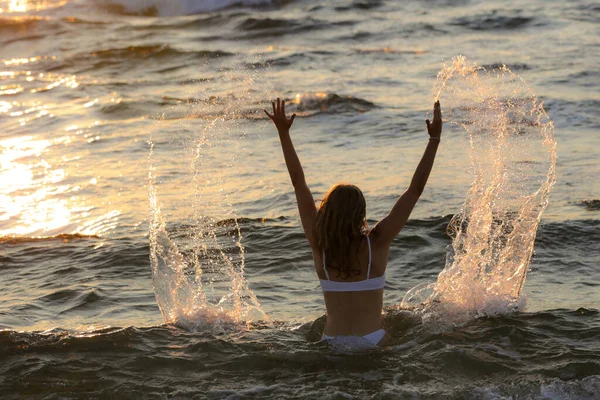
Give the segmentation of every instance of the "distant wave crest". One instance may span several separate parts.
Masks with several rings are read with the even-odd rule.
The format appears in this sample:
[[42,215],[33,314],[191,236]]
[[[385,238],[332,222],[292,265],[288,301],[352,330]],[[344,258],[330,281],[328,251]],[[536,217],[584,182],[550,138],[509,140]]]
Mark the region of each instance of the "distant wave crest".
[[[1,385],[3,392],[23,397],[30,395],[33,387],[43,393],[54,393],[66,387],[84,397],[119,398],[141,398],[158,397],[171,388],[179,376],[236,376],[236,385],[229,393],[246,393],[245,388],[272,377],[274,370],[283,375],[295,373],[299,365],[307,371],[333,370],[339,373],[355,373],[357,384],[370,390],[373,378],[356,373],[356,364],[369,369],[379,366],[378,380],[398,382],[394,389],[404,398],[417,398],[425,391],[433,398],[460,398],[511,398],[520,393],[525,398],[542,398],[593,399],[600,389],[600,367],[597,361],[599,354],[597,343],[600,333],[599,310],[580,308],[576,310],[556,310],[477,319],[446,333],[425,330],[422,324],[405,313],[398,315],[387,314],[384,322],[393,339],[391,350],[365,352],[344,356],[320,344],[306,342],[311,324],[292,324],[277,321],[274,328],[254,323],[249,331],[213,331],[189,332],[170,325],[139,327],[93,327],[81,330],[54,329],[30,332],[0,329],[0,351],[3,357],[6,378]],[[223,391],[214,383],[189,379],[178,382],[177,390],[191,397],[203,398],[208,391],[214,398],[223,398]],[[314,386],[304,398],[326,398],[326,391],[347,390],[347,381],[323,375],[324,384]],[[289,398],[298,392],[298,383],[289,379],[281,379],[264,398]],[[60,377],[61,387],[46,385]],[[241,374],[250,369],[253,374]]]
[[518,29],[530,25],[535,21],[534,17],[519,15],[503,15],[494,11],[494,12],[487,14],[483,14],[459,17],[450,24],[464,27],[473,30],[482,30],[486,31],[493,30],[507,30]]
[[580,203],[583,205],[589,210],[591,211],[595,211],[600,210],[600,200],[598,199],[592,199],[588,200],[584,200]]
[[47,241],[61,241],[66,242],[75,240],[92,239],[96,239],[100,237],[96,235],[86,235],[78,233],[74,234],[62,234],[54,236],[35,237],[19,236],[0,236],[0,243],[13,244]]
[[186,15],[197,14],[215,11],[233,7],[245,7],[266,6],[276,4],[278,0],[177,0],[171,0],[167,1],[157,0],[97,0],[97,3],[112,12],[120,14],[138,15],[167,16]]
[[4,17],[0,18],[0,32],[4,31],[19,30],[27,29],[35,25],[39,22],[44,20],[44,18],[39,16],[19,16],[18,18]]
[[233,55],[231,53],[220,51],[189,51],[179,50],[167,45],[157,44],[156,45],[136,46],[132,46],[121,48],[105,49],[92,52],[91,55],[102,59],[115,59],[132,58],[159,58],[166,57],[170,58],[175,56],[184,55],[192,55],[193,57],[204,58],[209,58]]
[[311,115],[319,113],[334,113],[357,112],[364,112],[376,107],[375,104],[367,100],[351,96],[343,96],[333,93],[305,93],[303,94],[298,94],[295,99],[296,109],[298,112],[310,114]]
[[[299,93],[291,98],[286,98],[286,109],[291,113],[295,113],[300,117],[308,117],[321,114],[364,113],[378,106],[368,100],[348,95],[340,95],[333,93],[317,92],[315,93]],[[225,97],[212,96],[204,98],[181,98],[164,96],[160,105],[168,107],[180,105],[188,105],[201,104],[209,107],[201,112],[190,113],[188,108],[181,111],[170,110],[159,118],[166,119],[202,118],[211,119],[221,115],[230,118],[261,119],[267,118],[260,107],[245,108],[233,114],[227,108],[228,101],[235,97],[223,98]],[[260,105],[268,104],[270,100],[266,99],[256,103]]]

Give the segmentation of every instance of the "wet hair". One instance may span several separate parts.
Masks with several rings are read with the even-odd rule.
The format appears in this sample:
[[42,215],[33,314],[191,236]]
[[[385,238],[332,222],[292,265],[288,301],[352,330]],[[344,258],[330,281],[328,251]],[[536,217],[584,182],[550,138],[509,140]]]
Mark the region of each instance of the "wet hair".
[[[366,214],[366,201],[360,189],[354,185],[344,184],[337,184],[331,188],[320,204],[314,228],[314,233],[319,250],[326,253],[327,268],[335,270],[342,279],[346,279],[352,275],[360,275],[360,269],[352,268],[352,258],[350,254],[351,243],[362,236],[367,229]],[[358,255],[358,246],[355,253]]]

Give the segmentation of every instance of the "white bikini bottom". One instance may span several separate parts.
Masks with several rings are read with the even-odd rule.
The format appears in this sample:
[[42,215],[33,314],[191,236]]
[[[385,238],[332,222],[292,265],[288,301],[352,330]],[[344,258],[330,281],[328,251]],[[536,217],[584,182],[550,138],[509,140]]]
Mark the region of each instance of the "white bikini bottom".
[[[379,329],[379,330],[363,336],[362,337],[374,345],[376,345],[382,340],[386,333],[384,329]],[[336,337],[334,336],[330,336],[323,334],[322,336],[322,340],[328,340],[333,339]]]

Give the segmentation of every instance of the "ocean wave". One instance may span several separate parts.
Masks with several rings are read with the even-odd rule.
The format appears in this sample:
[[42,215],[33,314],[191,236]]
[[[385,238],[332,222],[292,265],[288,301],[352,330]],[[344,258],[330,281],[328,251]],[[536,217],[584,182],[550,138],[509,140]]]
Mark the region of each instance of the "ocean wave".
[[241,12],[242,13],[214,13],[206,15],[202,15],[197,17],[190,17],[183,19],[176,18],[162,19],[155,19],[147,24],[138,24],[133,26],[129,25],[123,28],[129,30],[139,30],[143,31],[148,30],[162,30],[171,29],[176,30],[199,29],[204,29],[212,27],[225,25],[239,16],[245,16],[245,13]]
[[57,241],[62,241],[63,243],[67,243],[71,241],[74,241],[90,239],[97,239],[101,237],[94,235],[86,235],[78,233],[74,234],[61,234],[54,236],[31,237],[19,236],[0,236],[0,243],[7,244],[19,244],[40,242]]
[[238,29],[245,31],[262,30],[280,29],[284,29],[289,30],[302,25],[295,20],[282,19],[262,18],[249,18],[244,21],[238,25]]
[[45,21],[49,19],[47,17],[35,16],[20,16],[18,17],[0,17],[0,32],[5,30],[8,31],[20,31],[29,29],[37,25],[41,21]]
[[[593,99],[576,101],[559,98],[553,98],[549,97],[544,100],[544,105],[555,122],[556,128],[561,128],[572,129],[578,127],[585,127],[589,129],[600,129],[600,119],[597,111],[600,106],[600,100]],[[591,80],[586,81],[591,83]]]
[[211,96],[207,98],[197,98],[191,97],[185,98],[181,98],[169,96],[163,96],[160,105],[163,106],[168,106],[184,104],[192,104],[205,103],[213,105],[223,105],[227,104],[227,99],[222,97],[215,96]]
[[[241,100],[233,94],[224,97],[218,96],[209,96],[204,98],[196,97],[188,97],[184,98],[168,96],[163,96],[159,105],[168,109],[159,116],[152,117],[161,120],[196,119],[213,119],[219,117],[230,119],[261,119],[264,114],[261,107],[253,106],[249,106],[237,109],[235,113],[232,113],[228,106],[231,102]],[[197,109],[189,107],[197,105]]]
[[306,51],[289,54],[284,56],[257,61],[245,64],[246,69],[251,69],[276,67],[293,66],[297,67],[303,63],[314,63],[336,55],[336,53],[331,51]]
[[62,289],[49,294],[43,296],[37,299],[39,301],[45,303],[53,303],[57,302],[64,303],[75,301],[83,300],[84,303],[88,297],[93,302],[98,300],[99,296],[92,291],[86,293],[82,293],[81,291],[70,289]]
[[[410,394],[415,396],[468,398],[521,396],[534,399],[547,397],[593,399],[600,388],[600,350],[594,345],[600,338],[600,312],[592,309],[550,310],[537,313],[518,313],[510,316],[479,318],[464,325],[441,331],[428,330],[406,310],[387,310],[384,323],[393,336],[392,344],[380,349],[346,350],[310,341],[309,336],[318,339],[324,320],[301,324],[277,321],[271,325],[258,323],[245,330],[224,326],[193,333],[170,325],[143,327],[111,327],[77,330],[52,329],[47,331],[22,332],[11,330],[0,331],[0,350],[3,360],[0,371],[6,379],[0,382],[1,392],[25,395],[35,390],[37,394],[74,393],[86,397],[110,397],[118,393],[138,393],[137,397],[192,396],[221,398],[226,394],[265,395],[269,397],[321,398],[329,393],[359,393],[364,397],[372,397],[384,393],[392,397]],[[319,374],[319,385],[297,386],[298,379],[306,380],[315,374]]]
[[[521,338],[514,343],[522,345],[528,341],[534,341],[540,338],[540,333],[546,331],[551,335],[559,335],[582,346],[580,350],[587,350],[600,355],[600,349],[592,346],[600,337],[600,310],[590,308],[545,310],[531,313],[521,312],[499,316],[489,316],[477,318],[457,326],[433,326],[422,324],[420,314],[397,306],[385,306],[383,323],[386,330],[395,338],[390,347],[400,344],[408,337],[417,336],[424,342],[432,341],[461,342],[467,340],[485,343],[507,335]],[[166,324],[152,327],[107,327],[90,330],[65,329],[58,327],[48,331],[20,331],[4,330],[0,332],[4,336],[9,334],[12,339],[21,337],[31,345],[38,343],[44,343],[44,339],[50,337],[60,340],[66,337],[81,338],[100,338],[128,330],[134,335],[156,334],[160,337],[172,333],[177,335],[190,336],[210,334],[227,336],[236,333],[227,340],[235,342],[240,338],[240,325],[227,326],[220,324],[205,327],[204,331],[190,331]],[[269,337],[273,328],[287,330],[298,333],[303,340],[312,341],[319,341],[328,316],[324,315],[314,320],[299,325],[294,321],[253,321],[247,328],[246,334],[265,332]],[[41,298],[40,301],[70,301],[80,299],[96,302],[103,298],[94,288],[83,293],[72,290],[62,290]],[[521,361],[524,357],[512,357]],[[27,340],[35,337],[41,340]],[[256,340],[256,334],[251,335]]]
[[277,218],[248,218],[242,217],[236,218],[232,218],[221,220],[216,222],[215,226],[233,226],[237,224],[260,223],[263,224],[271,222],[276,222],[285,221],[289,219],[283,216],[281,216]]
[[533,23],[537,20],[533,17],[518,15],[504,15],[494,11],[488,14],[482,14],[471,16],[466,16],[460,17],[449,23],[452,25],[461,26],[473,30],[506,30],[517,29],[531,25],[540,25],[542,22]]
[[[234,95],[226,97],[212,96],[204,98],[180,98],[168,96],[164,96],[160,105],[165,107],[182,106],[197,104],[206,104],[211,110],[193,113],[188,109],[170,111],[157,118],[166,120],[195,118],[202,119],[211,119],[221,115],[229,119],[240,118],[255,120],[267,119],[262,110],[265,106],[269,104],[269,100],[260,101],[255,104],[239,110],[234,114],[228,112],[226,106],[235,99]],[[298,117],[309,117],[321,114],[364,113],[378,106],[367,100],[351,96],[316,92],[318,93],[299,93],[295,97],[286,99],[286,110],[290,113],[296,113]]]
[[150,101],[128,101],[118,100],[120,101],[110,102],[101,106],[99,110],[106,118],[110,118],[122,120],[135,118],[148,117],[152,115],[152,108],[158,106],[158,104]]
[[[77,295],[74,297],[68,297],[69,300],[61,299],[63,309],[59,313],[59,315],[64,315],[74,311],[89,310],[97,312],[105,305],[99,304],[108,299],[103,295],[101,290],[97,288],[82,291],[71,291],[74,293],[66,293],[67,297],[73,294]],[[53,299],[52,303],[56,303],[56,299]]]
[[583,2],[579,4],[575,3],[571,4],[571,3],[564,4],[570,6],[563,9],[562,16],[577,21],[583,21],[587,22],[600,23],[600,5],[597,4],[597,2]]
[[482,65],[482,68],[489,70],[501,69],[505,67],[506,67],[513,71],[528,70],[530,70],[532,67],[525,63],[514,63],[510,64],[500,63],[495,63],[491,64],[486,64]]
[[401,49],[390,47],[377,47],[373,48],[363,48],[355,50],[357,53],[364,54],[368,54],[372,53],[379,54],[405,54],[420,55],[424,54],[428,52],[427,50],[417,49]]
[[69,17],[65,17],[61,20],[69,24],[78,25],[107,25],[110,23],[105,21],[90,20],[77,17],[73,16],[67,16]]
[[384,4],[384,0],[354,0],[349,5],[337,6],[333,10],[341,12],[355,10],[368,10],[378,8]]
[[[200,50],[196,51],[182,50],[171,46],[160,44],[150,44],[146,45],[101,49],[85,53],[81,53],[62,59],[47,61],[52,65],[39,64],[49,70],[69,70],[79,74],[111,69],[117,70],[124,73],[146,63],[156,63],[160,67],[154,72],[161,73],[185,67],[191,62],[215,59],[232,56],[234,54],[224,51],[216,51]],[[148,64],[143,66],[148,69]]]
[[593,199],[589,200],[584,200],[579,203],[579,204],[584,206],[590,211],[596,211],[600,210],[600,200],[598,199]]
[[321,114],[322,113],[333,114],[353,112],[366,112],[378,106],[368,100],[346,95],[340,95],[333,93],[303,93],[298,95],[288,103],[285,104],[287,108],[289,103],[290,112],[298,112],[301,116]]
[[[395,26],[393,30],[393,35],[398,38],[407,39],[407,43],[414,42],[415,39],[420,38],[437,37],[441,35],[450,33],[447,29],[443,29],[441,24],[433,24],[421,22],[406,22]],[[351,41],[353,45],[356,43],[368,43],[387,42],[390,32],[388,31],[354,29],[336,36],[335,39],[341,42]],[[377,53],[385,55],[411,54],[420,55],[426,53],[426,50],[410,50],[398,49],[390,46],[386,46],[381,48],[364,49],[365,53],[371,52],[377,54]]]
[[113,13],[127,15],[154,16],[170,16],[187,15],[205,13],[236,7],[260,7],[276,5],[283,2],[282,0],[204,0],[200,1],[194,0],[171,0],[167,1],[157,0],[96,0],[97,4],[102,7]]
[[250,39],[301,33],[324,29],[332,29],[337,27],[350,26],[357,22],[351,20],[331,21],[309,18],[299,20],[295,19],[256,18],[250,17],[238,24],[237,28],[242,34],[237,38],[241,39],[243,38]]
[[585,260],[580,260],[584,265],[588,263],[592,269],[594,266],[594,258],[592,249],[598,249],[600,242],[600,220],[574,220],[558,223],[542,223],[539,228],[535,244],[535,248],[538,253],[545,250],[561,249],[561,254],[552,253],[547,256],[552,258],[548,262],[556,261],[569,258],[569,254],[575,255],[591,251],[590,256]]
[[229,56],[234,54],[223,51],[186,51],[177,49],[167,45],[158,44],[156,45],[132,46],[121,48],[115,48],[95,51],[90,53],[90,56],[102,59],[117,59],[121,60],[128,59],[171,58],[181,56],[190,56],[194,58],[215,58]]
[[[600,72],[593,70],[582,70],[574,72],[556,78],[551,81],[551,83],[556,84],[567,84],[571,86],[577,85],[586,88],[595,88],[600,78]],[[592,101],[599,102],[596,100],[590,100]]]

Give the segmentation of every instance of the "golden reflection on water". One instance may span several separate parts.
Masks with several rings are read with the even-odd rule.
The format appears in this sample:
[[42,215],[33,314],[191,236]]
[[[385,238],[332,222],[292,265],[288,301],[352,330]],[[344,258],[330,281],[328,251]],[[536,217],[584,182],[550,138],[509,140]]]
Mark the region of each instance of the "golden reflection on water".
[[0,0],[0,13],[24,13],[28,12],[39,11],[52,7],[57,7],[66,4],[69,0]]
[[[41,154],[51,143],[47,140],[34,140],[32,136],[23,136],[0,141],[0,148],[2,152],[0,156],[0,202],[3,206],[0,210],[0,222],[13,221],[17,224],[0,224],[0,235],[25,235],[33,232],[56,229],[67,224],[69,220],[69,211],[63,202],[56,199],[47,199],[49,193],[45,183],[56,183],[64,179],[64,170],[60,169],[48,171],[51,166],[43,159],[37,162],[27,164],[19,161],[28,158],[39,158]],[[42,172],[37,170],[44,170],[48,172],[40,180],[39,176]]]
[[30,2],[29,0],[9,0],[5,6],[4,7],[6,8],[0,8],[0,12],[24,12],[28,11],[28,6]]
[[[70,75],[50,73],[36,73],[26,69],[20,70],[17,68],[28,68],[30,64],[41,61],[57,59],[57,56],[34,56],[30,57],[6,59],[1,61],[8,70],[0,70],[0,96],[12,96],[26,94],[36,94],[49,91],[61,87],[72,89],[78,88],[79,84],[75,75]],[[17,121],[21,127],[34,120],[46,116],[52,118],[54,115],[48,110],[48,106],[43,104],[35,98],[28,104],[15,101],[8,101],[0,100],[0,114],[7,114],[12,117],[18,117]],[[18,70],[9,70],[16,68]]]
[[[87,185],[96,185],[97,181],[94,177],[85,185],[80,185],[67,183],[68,173],[62,168],[53,166],[42,156],[54,142],[38,139],[31,136],[24,136],[0,140],[0,236],[49,236],[65,233],[77,233],[87,235],[99,235],[116,227],[120,211],[114,210],[95,218],[92,214],[93,207],[83,205],[75,193]],[[64,138],[59,138],[56,143],[65,142]]]
[[[21,58],[15,58],[8,60],[3,60],[5,66],[13,66],[31,63],[33,63],[42,59],[42,57],[40,56],[35,56],[37,57]],[[56,56],[54,56],[53,59],[56,59]]]
[[[90,143],[100,140],[100,135],[89,131],[85,126],[96,127],[98,123],[85,120],[81,123],[68,125],[58,136],[47,131],[48,124],[56,124],[54,112],[73,111],[80,107],[85,109],[99,103],[99,99],[89,99],[83,104],[58,103],[46,102],[40,94],[50,91],[62,92],[78,88],[79,83],[75,75],[33,71],[38,63],[55,60],[57,56],[47,55],[31,55],[4,59],[0,63],[0,117],[7,119],[6,129],[0,133],[0,237],[24,236],[29,237],[45,237],[66,234],[100,235],[116,227],[119,219],[120,210],[103,210],[90,204],[90,189],[96,187],[99,178],[91,171],[84,172],[79,167],[79,159],[87,154],[87,149],[80,153],[82,143]],[[64,1],[42,2],[29,1],[9,2],[0,0],[1,12],[24,12],[64,4]],[[12,16],[3,18],[19,20],[29,16]]]

